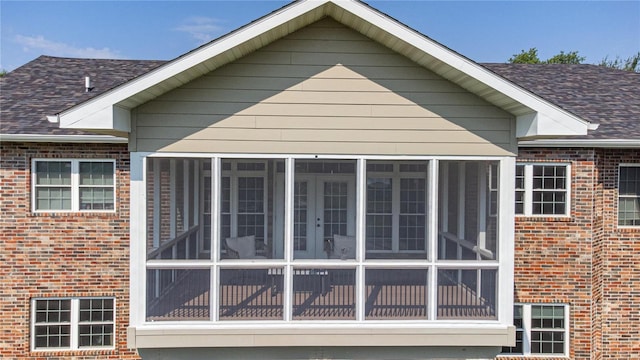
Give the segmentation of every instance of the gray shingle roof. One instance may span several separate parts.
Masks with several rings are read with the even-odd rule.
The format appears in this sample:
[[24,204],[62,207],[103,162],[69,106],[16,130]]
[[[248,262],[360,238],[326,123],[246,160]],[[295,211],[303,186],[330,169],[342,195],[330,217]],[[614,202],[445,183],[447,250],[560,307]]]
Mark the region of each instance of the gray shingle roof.
[[[10,72],[0,79],[0,134],[76,135],[89,134],[81,131],[62,129],[46,120],[46,116],[54,115],[74,105],[84,101],[138,76],[164,63],[163,61],[116,60],[64,58],[45,56],[40,57]],[[90,93],[85,91],[85,76],[90,76],[93,89]]]
[[[45,117],[59,112],[130,80],[161,65],[165,61],[135,60],[109,60],[62,58],[42,56],[5,75],[0,81],[0,134],[24,134],[65,135],[88,134],[82,131],[63,129],[48,122]],[[600,124],[599,128],[583,138],[596,139],[640,139],[640,74],[590,65],[571,65],[553,64],[541,65],[519,64],[481,64],[488,69],[539,96],[590,122]],[[90,76],[95,90],[87,93],[84,88],[84,76]]]
[[640,73],[612,69],[600,66],[583,64],[579,65],[561,64],[482,64],[482,65],[518,85],[537,95],[590,122],[600,124],[599,128],[588,135],[580,138],[597,139],[640,139]]

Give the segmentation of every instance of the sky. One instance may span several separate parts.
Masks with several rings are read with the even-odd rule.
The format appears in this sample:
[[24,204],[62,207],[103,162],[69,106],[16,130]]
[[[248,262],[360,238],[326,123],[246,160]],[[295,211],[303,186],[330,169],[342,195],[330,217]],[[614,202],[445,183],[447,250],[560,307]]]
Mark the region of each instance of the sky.
[[[26,1],[0,0],[0,69],[10,71],[41,55],[68,57],[170,60],[285,5],[289,1],[205,1]],[[506,62],[513,54],[535,47],[541,59],[546,59],[562,51],[577,51],[586,58],[586,63],[599,63],[603,58],[628,57],[640,52],[640,0],[626,1],[411,1],[394,0],[378,1],[368,0],[368,4],[459,53],[478,62]]]

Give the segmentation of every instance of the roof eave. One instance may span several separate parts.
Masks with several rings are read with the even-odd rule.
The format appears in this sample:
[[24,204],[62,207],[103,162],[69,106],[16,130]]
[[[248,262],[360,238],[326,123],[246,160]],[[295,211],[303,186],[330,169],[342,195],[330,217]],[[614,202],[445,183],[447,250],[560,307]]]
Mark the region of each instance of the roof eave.
[[37,134],[0,134],[0,141],[5,142],[41,142],[64,143],[107,143],[124,144],[128,143],[128,139],[123,137],[118,137],[107,135],[59,135]]
[[518,142],[518,147],[527,147],[531,148],[542,147],[562,147],[560,148],[573,147],[600,148],[640,148],[640,139],[542,139],[540,140],[527,140]]

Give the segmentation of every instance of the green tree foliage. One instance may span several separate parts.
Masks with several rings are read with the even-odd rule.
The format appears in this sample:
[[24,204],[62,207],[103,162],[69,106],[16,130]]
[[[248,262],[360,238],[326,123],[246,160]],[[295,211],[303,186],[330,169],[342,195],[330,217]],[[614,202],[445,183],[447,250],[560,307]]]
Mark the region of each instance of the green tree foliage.
[[526,64],[537,64],[541,63],[537,53],[537,48],[531,48],[527,51],[523,50],[518,54],[514,54],[508,61],[509,63]]
[[0,77],[4,77],[7,73],[7,71],[3,69],[0,69]]
[[612,60],[607,57],[601,60],[601,61],[598,65],[616,69],[635,72],[640,73],[640,51],[635,54],[636,55],[631,56],[626,59],[622,59],[618,56]]
[[507,61],[510,63],[539,64],[578,64],[582,63],[585,59],[585,57],[579,55],[577,51],[571,51],[566,53],[562,51],[558,54],[557,54],[546,60],[541,60],[538,55],[538,50],[535,48],[531,48],[527,51],[523,50],[519,54],[515,54]]
[[544,63],[553,64],[581,64],[586,58],[582,56],[579,56],[577,51],[571,51],[567,53],[561,51],[560,53],[546,60]]

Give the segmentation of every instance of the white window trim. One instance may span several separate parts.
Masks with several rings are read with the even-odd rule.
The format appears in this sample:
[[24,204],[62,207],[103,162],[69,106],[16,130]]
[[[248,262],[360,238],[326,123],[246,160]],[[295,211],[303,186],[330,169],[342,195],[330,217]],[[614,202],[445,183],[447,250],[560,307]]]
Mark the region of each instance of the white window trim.
[[[95,297],[40,297],[31,299],[30,334],[30,347],[32,352],[47,352],[70,351],[84,351],[107,350],[113,350],[117,341],[117,332],[116,299],[113,297],[106,297],[99,296]],[[70,346],[66,347],[36,348],[35,343],[36,325],[35,321],[36,315],[36,301],[46,301],[48,300],[71,300],[70,313]],[[113,343],[111,346],[89,347],[79,347],[78,341],[79,331],[79,326],[86,324],[84,323],[80,323],[79,319],[80,307],[80,300],[92,300],[95,299],[108,299],[113,301],[113,322],[96,322],[87,324],[113,324]],[[56,323],[42,323],[43,326],[55,324]]]
[[[37,213],[115,213],[117,208],[117,171],[114,159],[93,159],[49,158],[34,158],[32,161],[31,173],[32,177],[31,182],[31,204],[32,212]],[[71,209],[54,209],[50,210],[37,209],[36,198],[37,168],[37,164],[43,162],[71,162],[71,184],[67,187],[71,187]],[[80,209],[80,186],[79,164],[82,162],[108,162],[113,164],[113,199],[114,209]],[[39,187],[46,187],[46,185],[42,185]]]
[[[620,177],[621,172],[620,171],[622,167],[640,167],[640,163],[620,163],[618,167],[616,190],[617,190],[617,196],[616,200],[617,204],[616,213],[616,224],[618,228],[625,229],[636,229],[640,228],[640,225],[620,225],[619,219],[620,209],[620,198],[623,197],[620,193],[620,185],[621,175]],[[625,198],[633,198],[640,199],[640,196],[629,196],[625,196]]]
[[[556,303],[514,303],[514,306],[522,306],[522,312],[523,350],[522,354],[516,353],[503,353],[497,355],[500,357],[528,357],[563,358],[569,356],[570,342],[570,309],[568,304]],[[564,352],[561,354],[535,353],[531,353],[531,334],[534,329],[532,327],[532,323],[531,310],[533,306],[560,306],[564,307],[564,340]]]
[[[517,217],[526,217],[563,218],[570,217],[571,211],[571,186],[572,182],[571,171],[571,163],[553,162],[516,162],[516,166],[523,165],[525,170],[524,177],[524,213],[514,215]],[[534,214],[532,208],[533,210],[533,166],[564,166],[566,169],[566,183],[565,185],[566,189],[565,214]]]
[[[500,223],[498,227],[500,241],[497,260],[470,261],[438,260],[434,250],[438,233],[431,228],[429,232],[429,256],[427,260],[398,262],[391,264],[385,260],[366,261],[362,254],[365,239],[363,218],[357,221],[356,237],[361,250],[354,261],[293,260],[292,233],[291,229],[293,209],[291,201],[285,202],[285,230],[284,258],[256,262],[252,260],[238,260],[227,263],[213,259],[219,259],[218,246],[212,246],[212,257],[208,260],[146,260],[146,230],[146,159],[150,157],[177,158],[210,158],[212,162],[213,205],[212,220],[220,216],[219,182],[222,159],[281,159],[285,160],[286,198],[293,199],[294,160],[319,159],[314,155],[282,154],[159,153],[131,152],[131,275],[130,290],[131,298],[130,327],[147,329],[180,326],[217,329],[222,328],[228,329],[271,326],[279,328],[300,328],[312,329],[350,325],[380,327],[407,326],[411,324],[433,328],[450,328],[454,326],[473,326],[480,329],[511,325],[513,314],[513,241],[513,212],[514,196],[507,190],[514,188],[515,170],[515,157],[471,156],[377,156],[355,155],[323,155],[320,159],[357,160],[357,183],[362,187],[366,176],[363,160],[378,161],[429,160],[429,177],[437,179],[437,165],[439,161],[500,161],[499,188],[506,189],[499,197]],[[289,294],[292,281],[291,269],[313,267],[355,269],[357,279],[364,280],[364,268],[428,268],[430,282],[435,283],[437,271],[441,269],[498,269],[496,320],[440,320],[435,317],[437,292],[431,292],[429,296],[429,317],[424,320],[385,320],[379,321],[362,319],[362,311],[358,310],[356,320],[318,321],[291,321],[290,296],[284,299],[285,315],[283,320],[272,321],[250,320],[241,322],[219,321],[217,313],[217,297],[213,296],[211,303],[211,320],[206,322],[200,321],[146,321],[146,274],[148,269],[206,269],[211,271],[211,288],[216,289],[219,284],[219,270],[225,268],[241,268],[245,266],[255,268],[285,268],[284,292]],[[438,219],[433,207],[437,202],[437,181],[431,180],[429,186],[429,222]],[[364,215],[364,188],[356,188],[358,192],[356,208]],[[220,241],[216,226],[212,226],[212,241]]]

